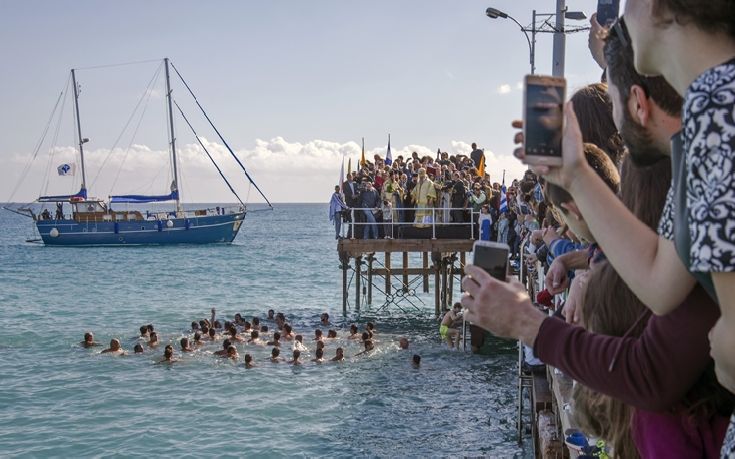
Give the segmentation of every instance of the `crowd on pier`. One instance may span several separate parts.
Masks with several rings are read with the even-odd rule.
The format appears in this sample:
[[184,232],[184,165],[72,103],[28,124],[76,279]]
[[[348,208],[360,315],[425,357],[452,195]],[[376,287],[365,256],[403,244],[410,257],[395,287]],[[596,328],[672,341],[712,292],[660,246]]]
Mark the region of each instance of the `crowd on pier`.
[[[586,434],[606,440],[614,457],[735,457],[735,304],[735,118],[735,6],[728,0],[707,1],[707,9],[693,1],[663,0],[628,0],[624,16],[607,28],[598,24],[593,16],[589,42],[593,57],[604,70],[603,80],[577,90],[564,108],[563,166],[531,166],[532,172],[519,185],[518,207],[527,204],[530,215],[518,210],[512,218],[522,218],[525,229],[519,235],[526,264],[542,274],[544,289],[530,289],[516,280],[498,281],[476,266],[466,266],[463,303],[467,320],[497,335],[521,340],[539,361],[552,366],[575,380],[573,411],[577,424]],[[516,156],[525,161],[522,133],[516,134]]]
[[[99,352],[103,354],[120,355],[143,355],[160,352],[159,348],[163,348],[163,353],[158,363],[169,364],[185,359],[187,355],[204,354],[238,363],[247,368],[253,368],[264,362],[268,364],[284,363],[297,366],[307,363],[318,364],[329,362],[341,362],[348,358],[368,355],[377,350],[379,341],[374,322],[367,322],[361,331],[356,323],[343,330],[332,323],[328,313],[321,314],[319,323],[311,335],[302,335],[288,322],[284,313],[270,309],[264,317],[254,316],[249,321],[239,313],[234,314],[231,321],[216,318],[216,309],[212,308],[210,317],[192,321],[189,329],[166,339],[160,337],[153,324],[140,325],[138,336],[126,341],[133,349],[125,349],[121,338],[112,338],[108,347]],[[93,332],[86,332],[80,345],[85,348],[103,347],[95,339]],[[397,342],[383,344],[403,351],[408,350],[410,343],[406,337],[400,337]],[[420,366],[421,356],[415,353],[409,361],[415,368]],[[346,351],[358,350],[352,355],[347,355]],[[331,357],[326,353],[334,353]]]

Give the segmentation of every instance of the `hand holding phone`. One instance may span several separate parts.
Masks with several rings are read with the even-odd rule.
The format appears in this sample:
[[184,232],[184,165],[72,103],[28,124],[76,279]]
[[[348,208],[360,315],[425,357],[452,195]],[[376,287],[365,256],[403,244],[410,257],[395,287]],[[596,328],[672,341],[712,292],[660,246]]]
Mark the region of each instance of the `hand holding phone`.
[[599,24],[604,27],[608,27],[618,18],[619,12],[620,0],[598,0],[597,11],[596,19]]
[[562,165],[562,146],[563,110],[566,88],[566,80],[562,78],[548,76],[526,75],[524,84],[523,135],[525,154],[525,160],[528,164],[558,166]]
[[473,248],[473,264],[484,269],[488,274],[497,279],[504,282],[507,280],[508,262],[508,258],[510,250],[509,246],[506,244],[487,241],[475,241]]

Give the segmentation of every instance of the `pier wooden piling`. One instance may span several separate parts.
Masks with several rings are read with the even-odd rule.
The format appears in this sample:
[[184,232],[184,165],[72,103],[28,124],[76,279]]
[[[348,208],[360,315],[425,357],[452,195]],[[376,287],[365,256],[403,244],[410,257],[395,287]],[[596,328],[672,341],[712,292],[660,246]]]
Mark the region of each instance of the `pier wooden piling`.
[[[467,251],[471,252],[474,240],[468,239],[342,239],[338,241],[338,252],[342,265],[342,306],[343,314],[347,314],[350,303],[358,314],[362,308],[368,308],[377,302],[380,306],[380,310],[391,305],[401,306],[400,302],[405,301],[411,297],[415,297],[421,283],[420,291],[430,294],[433,280],[434,296],[434,312],[438,317],[444,308],[451,307],[455,290],[454,285],[456,275],[463,276]],[[350,282],[347,272],[353,259],[354,269],[355,296],[351,303],[349,298]],[[391,259],[394,253],[401,253],[400,267]],[[366,266],[362,267],[364,259]]]

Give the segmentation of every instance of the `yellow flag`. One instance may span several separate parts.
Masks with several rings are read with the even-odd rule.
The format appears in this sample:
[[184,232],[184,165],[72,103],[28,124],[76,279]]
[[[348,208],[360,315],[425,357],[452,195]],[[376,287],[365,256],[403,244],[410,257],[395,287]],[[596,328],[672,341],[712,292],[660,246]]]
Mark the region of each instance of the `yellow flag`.
[[351,167],[351,158],[348,158],[348,162],[347,173],[350,174],[352,172]]
[[360,162],[360,166],[364,167],[366,164],[365,153],[364,142],[364,138],[362,138],[362,152]]
[[484,178],[485,174],[485,158],[484,153],[481,158],[479,166],[477,170],[477,174],[479,177]]

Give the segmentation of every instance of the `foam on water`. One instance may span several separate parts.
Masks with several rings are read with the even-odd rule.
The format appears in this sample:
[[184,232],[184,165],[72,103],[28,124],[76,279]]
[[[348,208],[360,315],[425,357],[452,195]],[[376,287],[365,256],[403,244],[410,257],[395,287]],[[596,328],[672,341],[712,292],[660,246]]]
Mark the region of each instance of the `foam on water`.
[[[515,343],[495,340],[496,355],[486,358],[448,350],[439,343],[436,321],[429,317],[433,308],[432,297],[424,298],[427,318],[394,316],[377,320],[377,351],[355,358],[361,344],[343,339],[353,320],[363,327],[367,317],[341,317],[341,279],[332,231],[324,205],[283,205],[272,213],[250,214],[233,246],[121,248],[47,248],[23,243],[31,222],[9,212],[0,212],[0,355],[4,361],[0,380],[0,455],[5,456],[75,456],[116,455],[207,456],[412,456],[480,455],[510,457],[528,454],[515,446]],[[315,364],[304,354],[302,367],[267,362],[271,347],[237,346],[241,358],[237,364],[207,354],[221,347],[221,340],[183,359],[173,365],[157,365],[169,340],[177,349],[192,320],[207,317],[213,305],[221,317],[264,315],[269,308],[285,312],[313,355],[313,335],[321,312],[329,312],[340,336],[337,342],[326,340],[325,360],[333,357],[337,344],[345,346],[346,362]],[[114,357],[78,347],[85,330],[93,330],[97,341],[106,344],[115,336],[131,352],[139,325],[154,322],[162,344],[141,356]],[[253,353],[258,367],[246,370],[241,363],[246,352]],[[398,336],[409,336],[411,350],[401,352],[395,343]],[[420,369],[413,368],[409,360],[415,352],[423,356]],[[290,360],[291,344],[283,341],[281,356]]]

